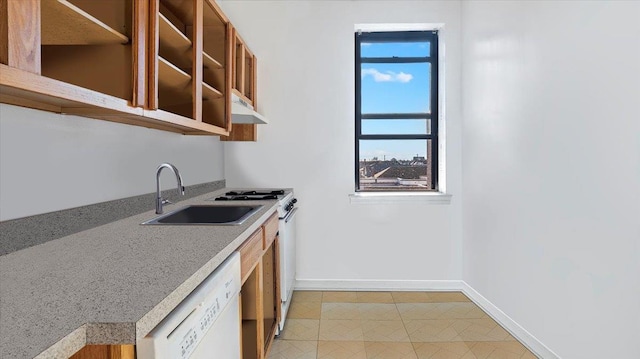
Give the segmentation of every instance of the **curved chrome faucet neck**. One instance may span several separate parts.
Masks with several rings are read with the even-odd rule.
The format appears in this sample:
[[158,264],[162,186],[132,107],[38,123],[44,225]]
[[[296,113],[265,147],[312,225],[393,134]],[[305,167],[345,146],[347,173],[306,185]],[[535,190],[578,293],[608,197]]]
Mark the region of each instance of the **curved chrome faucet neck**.
[[185,191],[182,178],[177,168],[173,165],[169,163],[163,163],[158,166],[156,174],[156,214],[163,214],[163,204],[171,203],[167,200],[162,198],[161,193],[160,176],[163,169],[166,168],[170,169],[174,174],[176,178],[178,194],[184,195]]

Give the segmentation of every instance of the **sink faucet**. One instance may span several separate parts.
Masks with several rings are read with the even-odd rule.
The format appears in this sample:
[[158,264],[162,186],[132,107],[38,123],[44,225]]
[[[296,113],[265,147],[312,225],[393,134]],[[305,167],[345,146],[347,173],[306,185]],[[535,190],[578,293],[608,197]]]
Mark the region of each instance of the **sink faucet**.
[[171,204],[171,202],[167,200],[162,198],[161,193],[160,180],[160,176],[163,168],[168,168],[176,175],[178,193],[184,195],[185,188],[184,188],[182,179],[177,168],[173,165],[168,163],[163,163],[157,168],[156,179],[157,188],[156,199],[156,214],[163,214],[163,204]]

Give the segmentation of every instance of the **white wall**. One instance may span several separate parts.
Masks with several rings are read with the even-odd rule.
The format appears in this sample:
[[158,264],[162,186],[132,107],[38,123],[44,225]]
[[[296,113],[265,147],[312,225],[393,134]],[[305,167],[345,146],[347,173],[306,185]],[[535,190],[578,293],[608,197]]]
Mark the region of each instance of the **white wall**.
[[[186,186],[224,179],[223,146],[217,137],[189,136],[97,120],[62,115],[8,105],[0,103],[0,221],[43,213],[147,193],[155,192],[155,169],[162,162],[172,162],[180,171]],[[163,188],[175,187],[175,179],[169,171],[162,174]]]
[[463,112],[464,280],[559,355],[566,359],[639,358],[640,326],[640,193],[640,1],[585,1],[471,1],[463,3]]
[[[332,280],[430,280],[461,279],[460,137],[460,2],[452,1],[220,1],[221,6],[258,58],[258,108],[271,120],[269,125],[259,126],[259,143],[225,143],[225,171],[228,184],[234,186],[294,187],[301,208],[298,224],[298,275],[299,279]],[[454,194],[451,205],[399,204],[395,205],[351,205],[348,198],[354,187],[354,26],[363,23],[445,23],[442,39],[446,45],[447,111],[447,192]]]

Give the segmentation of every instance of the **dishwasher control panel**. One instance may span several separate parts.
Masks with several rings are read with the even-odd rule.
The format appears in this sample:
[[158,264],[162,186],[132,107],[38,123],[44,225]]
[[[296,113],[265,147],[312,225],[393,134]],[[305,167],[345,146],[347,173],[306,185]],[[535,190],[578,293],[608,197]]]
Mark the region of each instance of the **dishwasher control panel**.
[[239,290],[233,278],[229,278],[225,281],[224,286],[219,286],[215,292],[205,301],[200,304],[191,315],[194,315],[196,320],[189,320],[191,324],[189,328],[184,328],[181,332],[187,329],[186,333],[183,336],[179,346],[175,347],[179,351],[174,357],[176,358],[185,359],[189,358],[192,353],[216,320],[229,301],[233,298],[235,294]]

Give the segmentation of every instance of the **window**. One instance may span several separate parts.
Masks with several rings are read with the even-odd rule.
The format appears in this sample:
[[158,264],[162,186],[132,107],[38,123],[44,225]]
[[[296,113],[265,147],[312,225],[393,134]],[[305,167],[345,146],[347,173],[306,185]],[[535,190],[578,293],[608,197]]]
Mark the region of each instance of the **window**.
[[356,191],[438,191],[438,39],[436,31],[400,31],[396,32],[359,32],[355,34],[355,110],[355,164]]

